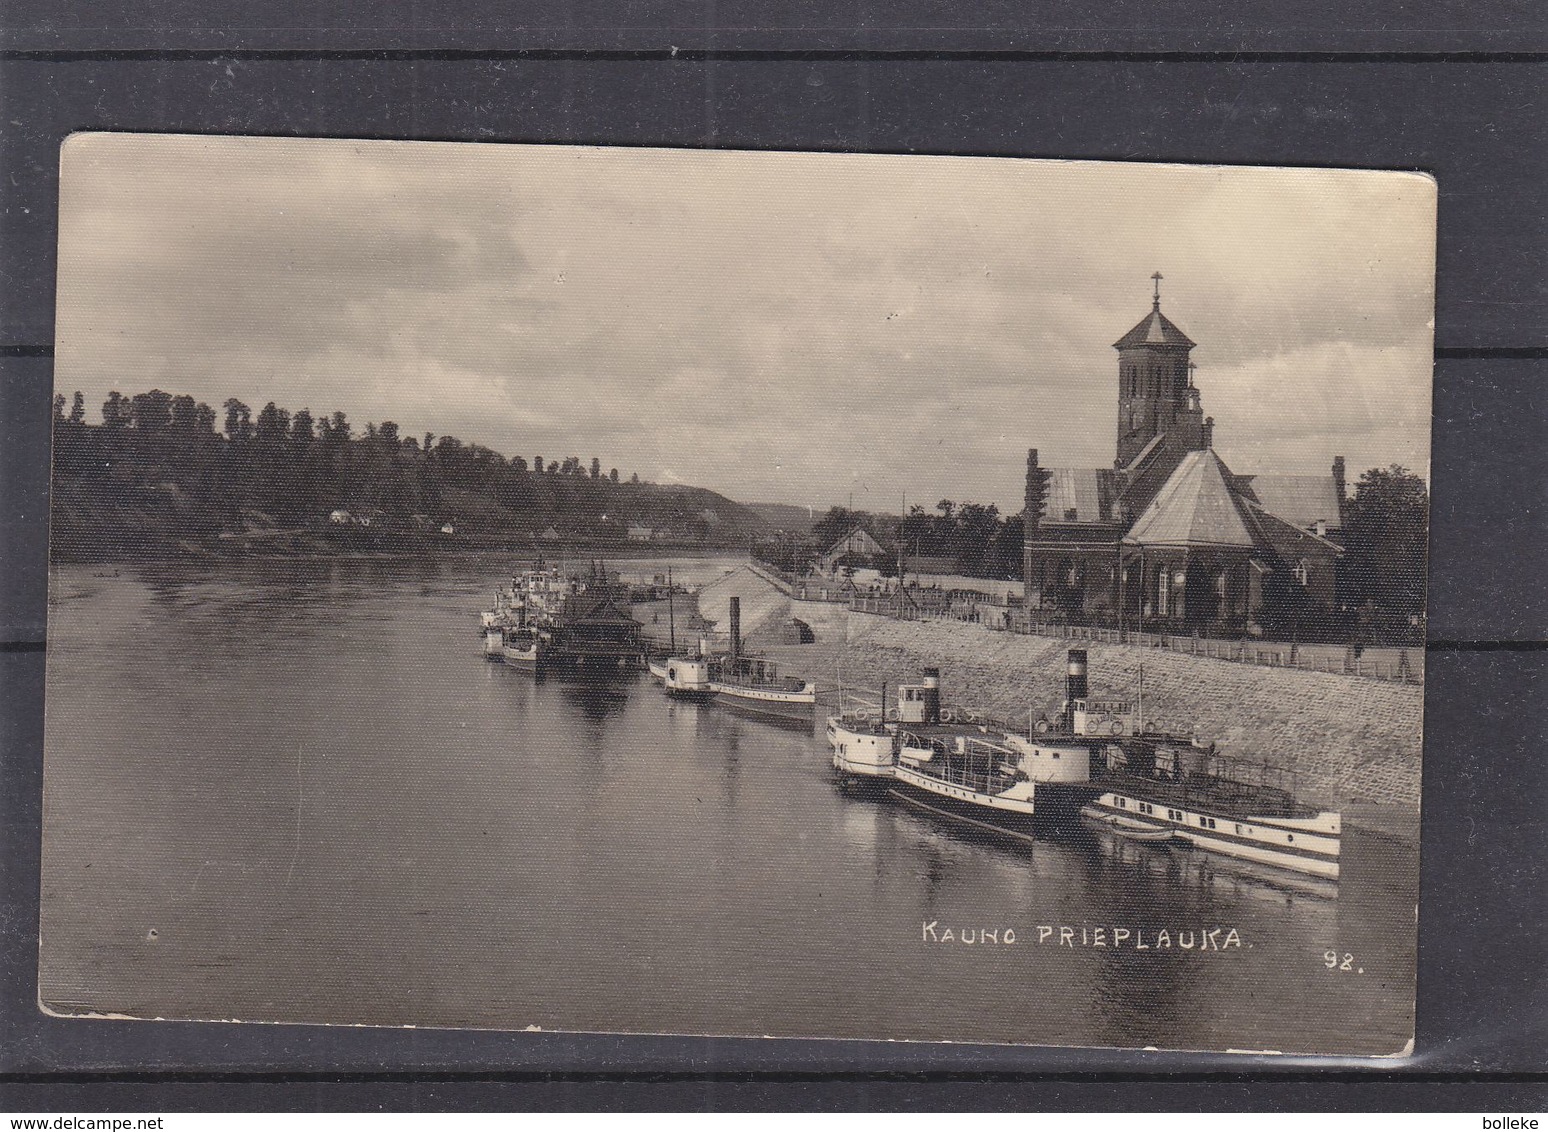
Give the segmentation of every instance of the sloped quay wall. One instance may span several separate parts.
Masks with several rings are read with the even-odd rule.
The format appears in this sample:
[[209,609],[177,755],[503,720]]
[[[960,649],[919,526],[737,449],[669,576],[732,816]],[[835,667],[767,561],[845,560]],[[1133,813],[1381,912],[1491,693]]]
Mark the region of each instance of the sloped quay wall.
[[[1419,806],[1423,688],[1355,677],[1254,666],[1140,647],[1088,643],[1091,696],[1134,699],[1143,665],[1146,721],[1152,727],[1215,742],[1225,754],[1284,769],[1292,775],[1295,792],[1308,804],[1345,808],[1362,802]],[[875,698],[882,682],[912,681],[926,664],[941,668],[944,701],[1020,722],[1033,711],[1051,716],[1062,704],[1068,641],[998,632],[953,621],[905,622],[841,611],[828,612],[826,633],[819,629],[819,645],[781,650],[787,670],[795,672],[805,656],[804,673],[832,686],[839,682]]]
[[702,587],[697,596],[698,613],[713,624],[712,638],[722,645],[729,630],[729,604],[732,596],[740,599],[742,632],[744,640],[754,644],[777,624],[789,620],[791,616],[791,599],[762,576],[744,566],[729,572]]

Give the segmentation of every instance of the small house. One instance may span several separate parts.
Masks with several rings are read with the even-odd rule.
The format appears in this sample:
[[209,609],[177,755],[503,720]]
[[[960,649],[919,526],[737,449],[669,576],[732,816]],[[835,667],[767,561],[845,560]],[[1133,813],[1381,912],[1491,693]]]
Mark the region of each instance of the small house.
[[825,574],[832,574],[843,560],[861,558],[868,560],[888,553],[866,529],[857,526],[830,546],[824,554],[817,560],[816,571]]

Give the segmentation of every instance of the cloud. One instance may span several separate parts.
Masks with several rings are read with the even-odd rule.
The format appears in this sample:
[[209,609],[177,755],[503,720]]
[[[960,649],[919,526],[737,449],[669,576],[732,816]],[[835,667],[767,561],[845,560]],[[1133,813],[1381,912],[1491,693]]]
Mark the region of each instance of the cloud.
[[1434,186],[1418,177],[1365,173],[935,158],[86,134],[65,148],[56,381],[98,403],[109,389],[171,388],[215,403],[231,395],[455,435],[514,454],[601,456],[605,466],[710,486],[742,498],[894,506],[895,497],[983,499],[1017,510],[1025,448],[1037,445],[1047,462],[1101,466],[1112,460],[1117,373],[1111,344],[1148,310],[1150,272],[1163,269],[1165,309],[1198,343],[1199,381],[1223,454],[1250,470],[1318,470],[1335,451],[1381,464],[1427,452]]

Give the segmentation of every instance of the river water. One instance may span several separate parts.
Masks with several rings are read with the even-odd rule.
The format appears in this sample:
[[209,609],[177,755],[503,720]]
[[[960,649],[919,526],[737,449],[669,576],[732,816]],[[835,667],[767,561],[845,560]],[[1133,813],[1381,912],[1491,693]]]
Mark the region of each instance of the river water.
[[[833,787],[822,738],[667,699],[644,676],[603,687],[527,676],[482,658],[476,616],[507,572],[497,561],[417,562],[358,561],[55,569],[49,635],[40,991],[52,1010],[155,1017],[1259,1050],[1393,1054],[1411,1034],[1414,924],[1412,852],[1376,834],[1346,833],[1343,883],[1318,889],[1193,853],[1081,838],[1010,848],[978,842],[890,802],[855,800]],[[674,560],[676,577],[707,582],[732,562]],[[625,575],[665,569],[665,564],[623,563]]]

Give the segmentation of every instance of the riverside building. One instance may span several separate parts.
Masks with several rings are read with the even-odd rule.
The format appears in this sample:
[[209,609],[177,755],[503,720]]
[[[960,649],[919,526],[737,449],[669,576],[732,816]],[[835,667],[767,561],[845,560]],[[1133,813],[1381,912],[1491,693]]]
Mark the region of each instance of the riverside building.
[[1246,633],[1297,634],[1332,619],[1336,605],[1336,573],[1344,521],[1345,473],[1343,457],[1333,457],[1329,475],[1236,475],[1212,449],[1214,419],[1205,416],[1190,356],[1196,344],[1161,312],[1157,272],[1151,312],[1113,345],[1119,356],[1115,462],[1110,468],[1043,467],[1036,448],[1029,450],[1026,473],[1024,575],[1027,607],[1032,617],[1047,616],[1122,628],[1235,635]]

